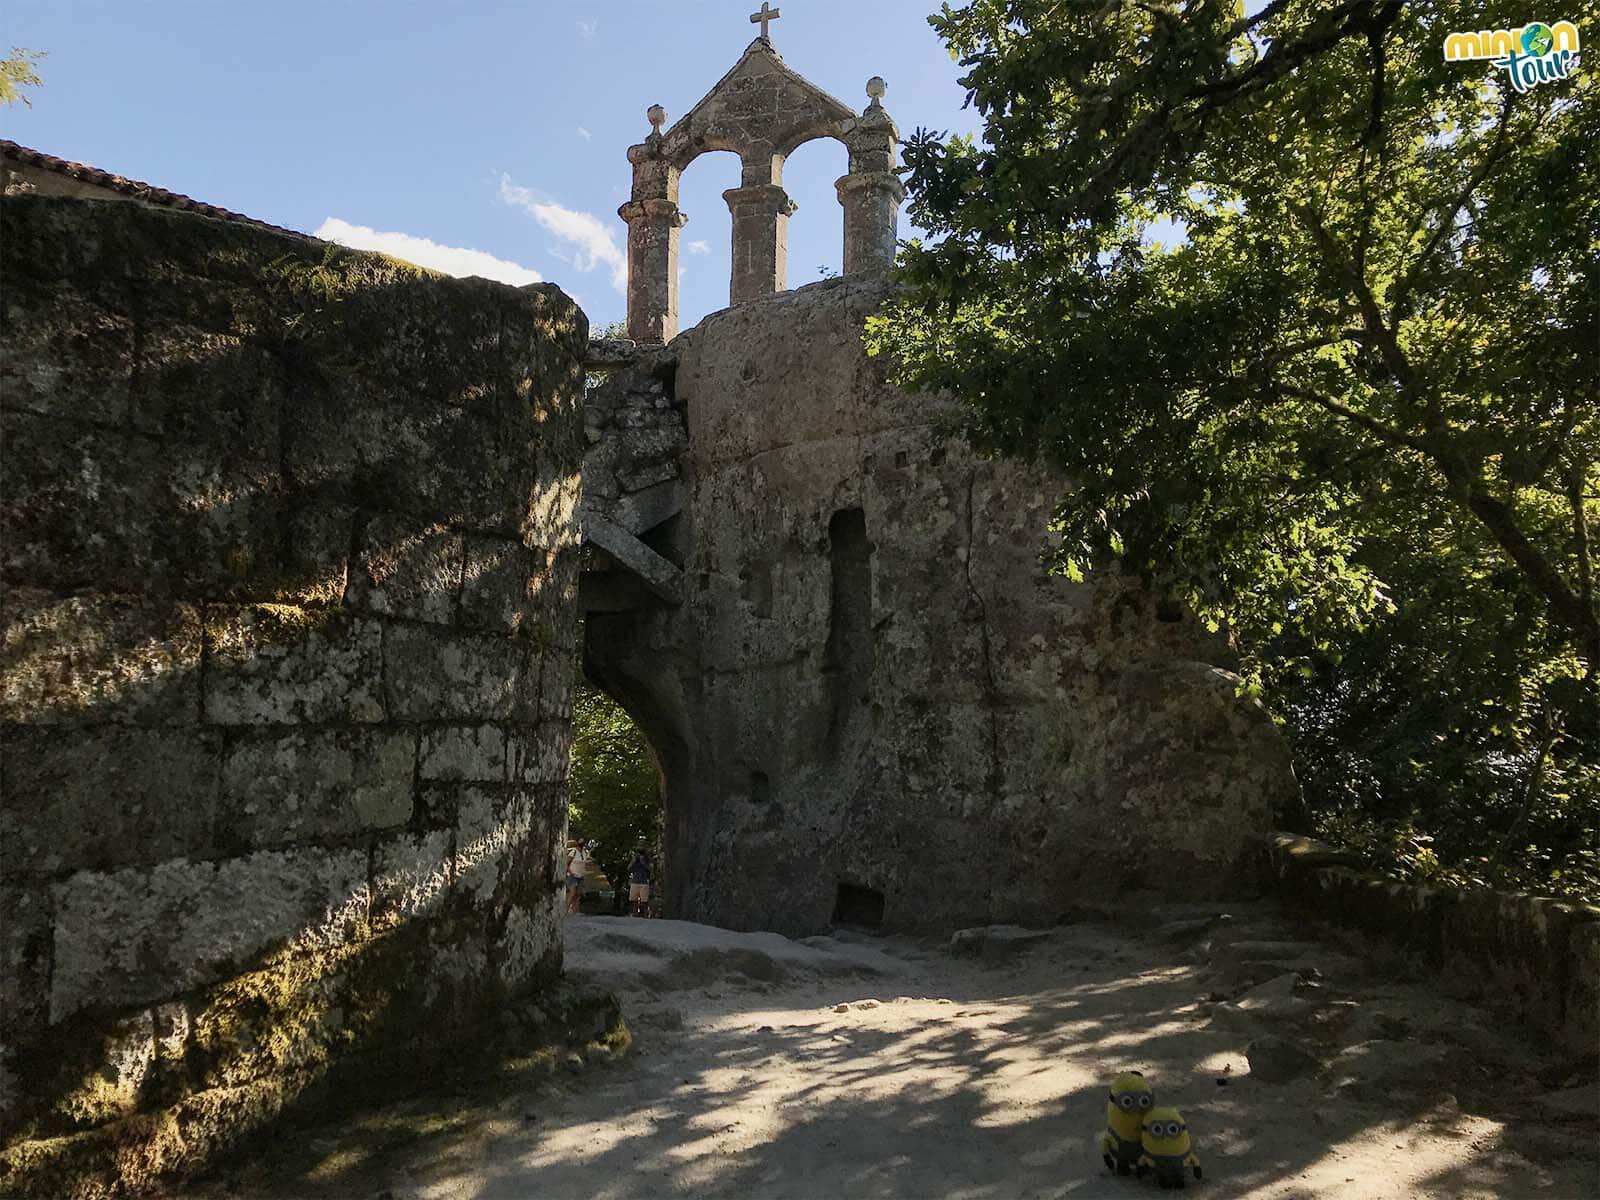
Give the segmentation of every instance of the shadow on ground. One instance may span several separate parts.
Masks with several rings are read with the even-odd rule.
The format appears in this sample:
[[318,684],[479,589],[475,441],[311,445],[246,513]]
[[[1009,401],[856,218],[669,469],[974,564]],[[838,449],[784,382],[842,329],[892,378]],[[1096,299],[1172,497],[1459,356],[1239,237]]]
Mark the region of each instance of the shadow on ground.
[[[1242,1048],[1259,1030],[1203,1001],[1219,977],[1191,948],[1176,950],[1103,927],[1067,927],[1014,961],[955,960],[935,948],[899,940],[795,942],[665,922],[593,920],[569,924],[569,964],[580,983],[609,982],[619,990],[637,1032],[634,1052],[622,1063],[561,1063],[520,1074],[514,1069],[320,1130],[282,1130],[268,1152],[215,1183],[212,1195],[384,1196],[469,1200],[537,1196],[956,1196],[968,1198],[1141,1195],[1151,1184],[1107,1177],[1093,1148],[1103,1117],[1105,1078],[1126,1066],[1146,1071],[1164,1101],[1184,1108],[1207,1174],[1194,1192],[1214,1196],[1581,1196],[1597,1176],[1595,1159],[1571,1152],[1583,1140],[1527,1110],[1515,1079],[1499,1094],[1473,1073],[1495,1068],[1496,1047],[1398,1052],[1352,1058],[1339,1044],[1371,1031],[1351,1021],[1412,1030],[1397,1046],[1444,1047],[1418,1005],[1446,1028],[1468,1017],[1419,986],[1354,978],[1305,1010],[1337,1013],[1345,1034],[1301,1032],[1326,1057],[1321,1071],[1280,1085],[1251,1077]],[[1503,1050],[1536,1068],[1525,1046],[1507,1038]],[[1259,920],[1230,934],[1277,934]]]

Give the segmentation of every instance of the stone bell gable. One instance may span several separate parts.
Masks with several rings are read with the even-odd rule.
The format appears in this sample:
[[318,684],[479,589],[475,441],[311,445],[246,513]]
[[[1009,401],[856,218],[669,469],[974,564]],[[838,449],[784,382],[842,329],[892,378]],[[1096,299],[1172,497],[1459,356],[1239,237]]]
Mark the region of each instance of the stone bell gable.
[[680,229],[689,218],[677,207],[680,175],[693,160],[707,151],[733,151],[741,160],[741,186],[723,192],[732,214],[732,262],[730,301],[733,305],[786,290],[787,221],[796,208],[782,185],[785,158],[803,143],[826,136],[843,142],[849,153],[849,171],[835,183],[844,213],[844,275],[886,271],[894,256],[897,213],[905,192],[894,170],[899,131],[880,102],[887,85],[877,76],[866,84],[870,102],[860,115],[788,67],[766,35],[752,41],[733,68],[682,118],[663,133],[667,112],[658,104],[647,110],[653,132],[627,152],[633,167],[632,196],[618,211],[628,225],[628,333],[634,341],[653,343],[669,341],[678,331],[677,274]]

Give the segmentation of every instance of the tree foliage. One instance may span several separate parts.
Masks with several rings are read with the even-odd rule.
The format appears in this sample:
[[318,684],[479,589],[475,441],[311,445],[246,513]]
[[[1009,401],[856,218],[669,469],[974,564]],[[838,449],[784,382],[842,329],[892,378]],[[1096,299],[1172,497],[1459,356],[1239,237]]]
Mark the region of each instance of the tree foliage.
[[24,89],[38,87],[42,82],[34,67],[37,62],[45,57],[47,53],[14,47],[11,54],[0,61],[0,106],[9,106],[20,100],[25,105],[31,107],[31,101]]
[[641,844],[653,849],[659,841],[662,808],[659,775],[646,739],[624,710],[606,694],[580,681],[574,697],[570,777],[569,826],[572,836],[595,841],[594,856],[614,888],[626,887],[627,868],[635,849]]
[[1234,0],[976,0],[930,19],[966,71],[962,81],[984,122],[981,141],[917,132],[905,148],[912,217],[933,236],[902,253],[903,296],[869,326],[869,348],[889,354],[899,383],[962,396],[964,433],[982,449],[1048,460],[1075,482],[1058,509],[1058,567],[1075,577],[1113,562],[1178,595],[1237,644],[1252,688],[1265,696],[1295,743],[1310,804],[1323,828],[1382,849],[1402,871],[1593,894],[1600,886],[1594,838],[1600,804],[1600,625],[1591,548],[1600,514],[1600,94],[1591,71],[1517,93],[1488,62],[1445,62],[1445,33],[1525,23],[1512,7],[1436,0],[1272,0],[1248,16]]

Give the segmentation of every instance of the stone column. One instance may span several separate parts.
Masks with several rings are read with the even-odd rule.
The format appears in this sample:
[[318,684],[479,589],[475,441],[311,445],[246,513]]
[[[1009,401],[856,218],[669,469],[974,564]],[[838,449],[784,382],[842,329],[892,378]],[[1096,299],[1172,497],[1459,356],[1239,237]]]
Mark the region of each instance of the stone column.
[[618,209],[619,216],[628,224],[627,259],[628,278],[627,321],[629,339],[643,343],[666,343],[678,333],[678,266],[679,230],[687,220],[677,206],[678,171],[661,152],[661,127],[667,114],[658,104],[647,111],[653,130],[644,143],[629,148],[628,156],[633,165],[633,197]]
[[898,129],[880,103],[887,85],[877,76],[868,81],[869,105],[844,133],[849,153],[850,173],[836,181],[837,196],[844,209],[843,275],[882,274],[892,266],[896,249],[898,209],[905,196],[904,186],[895,171]]
[[666,343],[678,332],[677,278],[680,229],[687,219],[673,201],[662,198],[645,198],[628,201],[617,212],[628,224],[627,259],[628,263],[627,318],[628,338],[641,343]]
[[776,183],[755,183],[723,192],[732,214],[732,261],[730,305],[783,291],[786,285],[787,219],[796,209],[784,189]]

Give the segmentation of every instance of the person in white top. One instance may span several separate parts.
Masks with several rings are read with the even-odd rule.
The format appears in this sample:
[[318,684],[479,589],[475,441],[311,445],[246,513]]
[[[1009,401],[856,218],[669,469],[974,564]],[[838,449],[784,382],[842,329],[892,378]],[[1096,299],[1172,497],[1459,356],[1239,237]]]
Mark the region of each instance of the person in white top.
[[567,894],[567,912],[578,913],[585,878],[588,866],[588,857],[582,843],[575,840],[569,843],[567,850],[566,882]]

